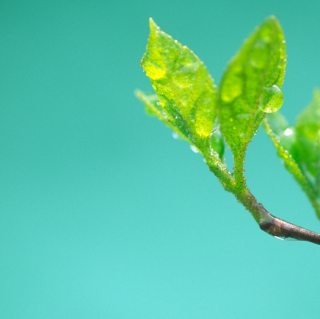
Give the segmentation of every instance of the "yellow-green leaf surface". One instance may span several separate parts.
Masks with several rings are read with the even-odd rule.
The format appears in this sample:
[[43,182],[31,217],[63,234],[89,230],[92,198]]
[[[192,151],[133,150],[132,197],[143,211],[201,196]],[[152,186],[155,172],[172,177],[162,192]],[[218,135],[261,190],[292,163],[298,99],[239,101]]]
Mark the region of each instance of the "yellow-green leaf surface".
[[141,64],[146,74],[150,79],[152,85],[157,95],[162,108],[167,119],[182,135],[191,140],[193,144],[200,148],[203,140],[208,140],[212,130],[216,115],[216,87],[205,66],[193,52],[173,39],[165,33],[150,19],[150,36],[148,42],[147,49],[142,59]]
[[304,152],[307,145],[302,144],[295,126],[290,127],[284,117],[278,112],[273,114],[269,114],[264,121],[264,128],[270,137],[277,150],[277,155],[283,160],[285,168],[291,173],[302,189],[306,194],[315,210],[318,217],[320,220],[320,205],[319,207],[320,199],[319,194],[316,189],[316,178],[309,173],[307,164],[304,160],[312,160],[307,156],[313,151],[309,150],[306,155]]
[[263,22],[246,41],[238,53],[230,62],[225,72],[220,85],[218,108],[218,114],[222,132],[236,159],[244,158],[246,148],[259,127],[266,114],[276,111],[281,107],[283,101],[283,97],[281,89],[284,77],[286,62],[285,45],[284,36],[279,23],[275,17],[270,17]]

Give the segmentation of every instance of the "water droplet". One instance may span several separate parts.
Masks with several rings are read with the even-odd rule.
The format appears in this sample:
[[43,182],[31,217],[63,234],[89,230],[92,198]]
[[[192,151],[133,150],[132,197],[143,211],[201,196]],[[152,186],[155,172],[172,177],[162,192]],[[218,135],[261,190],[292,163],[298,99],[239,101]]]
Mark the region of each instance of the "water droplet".
[[167,121],[168,119],[168,118],[165,112],[163,111],[162,110],[161,114]]
[[179,134],[177,132],[173,132],[172,135],[174,139],[178,139],[179,138]]
[[273,237],[280,240],[284,240],[284,238],[283,237],[275,236]]
[[217,126],[214,126],[211,132],[211,134],[215,134],[219,129],[220,127],[219,123]]
[[281,236],[273,236],[274,238],[284,241],[300,241],[294,238],[285,237]]
[[292,134],[293,134],[293,133],[292,129],[288,128],[284,131],[284,135],[289,136]]
[[297,149],[296,144],[297,138],[296,133],[294,127],[288,127],[284,132],[280,132],[279,136],[278,137],[278,142],[284,149],[288,151],[288,156],[291,157],[291,156],[295,158],[297,154]]
[[263,108],[262,110],[267,113],[272,113],[278,111],[281,107],[283,103],[283,94],[280,88],[276,85],[272,85],[271,87],[265,87],[264,90],[264,97],[262,103]]
[[190,145],[190,149],[195,153],[198,153],[199,152],[195,146],[194,145]]
[[158,105],[161,105],[161,103],[159,102],[155,103]]

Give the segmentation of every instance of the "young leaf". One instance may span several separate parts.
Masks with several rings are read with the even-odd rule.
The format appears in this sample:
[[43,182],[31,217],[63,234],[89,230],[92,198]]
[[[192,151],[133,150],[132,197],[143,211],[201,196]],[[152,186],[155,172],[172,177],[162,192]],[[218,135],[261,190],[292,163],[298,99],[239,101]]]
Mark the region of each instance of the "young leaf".
[[281,91],[285,70],[286,62],[285,45],[284,36],[279,23],[275,17],[270,17],[263,22],[254,32],[244,44],[236,56],[230,62],[224,74],[220,87],[218,107],[218,114],[222,132],[235,157],[235,161],[244,161],[245,150],[259,127],[266,113],[275,112],[281,107],[283,100],[283,96]]
[[[195,145],[203,151],[203,146],[208,144],[209,139],[216,115],[216,87],[212,79],[204,65],[195,54],[186,47],[174,40],[170,36],[166,34],[150,19],[150,35],[146,51],[142,59],[141,64],[144,70],[151,81],[168,122]],[[206,139],[206,143],[202,142]]]

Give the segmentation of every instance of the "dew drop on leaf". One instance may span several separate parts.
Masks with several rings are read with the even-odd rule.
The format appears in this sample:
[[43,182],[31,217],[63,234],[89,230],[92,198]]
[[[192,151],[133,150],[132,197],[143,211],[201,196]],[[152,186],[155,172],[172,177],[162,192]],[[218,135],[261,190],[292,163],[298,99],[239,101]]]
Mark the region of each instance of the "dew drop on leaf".
[[292,129],[288,128],[284,131],[284,135],[287,136],[289,136],[293,134],[293,133]]
[[262,103],[263,104],[263,108],[262,110],[267,113],[272,113],[278,111],[281,107],[283,103],[283,94],[280,88],[276,85],[272,85],[271,87],[264,87],[264,94],[265,96]]
[[219,130],[220,126],[219,124],[217,125],[212,128],[211,134],[214,134]]
[[179,138],[179,134],[177,132],[173,132],[172,135],[174,139],[178,139]]
[[195,146],[194,145],[190,145],[190,149],[195,153],[198,153],[199,152]]

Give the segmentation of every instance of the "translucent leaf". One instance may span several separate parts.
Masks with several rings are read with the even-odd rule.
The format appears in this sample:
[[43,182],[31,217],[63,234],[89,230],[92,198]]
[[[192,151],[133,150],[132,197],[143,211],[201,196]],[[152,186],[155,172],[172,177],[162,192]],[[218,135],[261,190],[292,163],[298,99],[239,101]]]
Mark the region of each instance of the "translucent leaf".
[[163,111],[160,103],[158,98],[156,94],[145,93],[139,90],[135,90],[135,94],[145,105],[145,109],[148,115],[152,115],[156,116],[161,120],[167,123],[167,120],[165,119],[165,115]]
[[181,119],[177,113],[174,117],[175,119],[174,121],[168,118],[163,109],[156,94],[150,94],[144,93],[140,90],[136,90],[135,94],[145,105],[146,112],[150,115],[156,116],[168,126],[172,128],[176,132],[180,138],[186,139],[192,144],[194,144],[192,134],[189,128],[186,124],[183,119]]
[[142,59],[141,64],[148,77],[149,77],[161,104],[163,110],[168,120],[176,129],[193,143],[199,147],[203,139],[209,139],[216,115],[216,88],[214,83],[206,68],[196,55],[186,47],[174,40],[168,35],[161,31],[151,18],[150,21],[150,35],[146,51]]
[[[156,116],[168,126],[174,130],[176,138],[180,138],[188,140],[190,144],[194,145],[195,144],[192,133],[179,112],[173,105],[169,111],[171,116],[174,120],[169,119],[164,112],[158,98],[156,94],[150,94],[144,93],[140,90],[136,90],[135,95],[145,104],[145,108],[147,113],[152,116]],[[211,149],[209,152],[213,151],[217,153],[221,159],[223,159],[224,151],[224,141],[221,133],[219,129],[217,129],[211,134],[210,141],[210,145]]]
[[222,132],[235,157],[243,157],[247,146],[256,132],[266,114],[277,111],[281,107],[283,100],[281,89],[283,81],[286,63],[285,44],[283,32],[276,18],[270,17],[260,25],[243,45],[239,52],[230,62],[225,72],[220,85],[220,90],[218,106],[218,114]]

